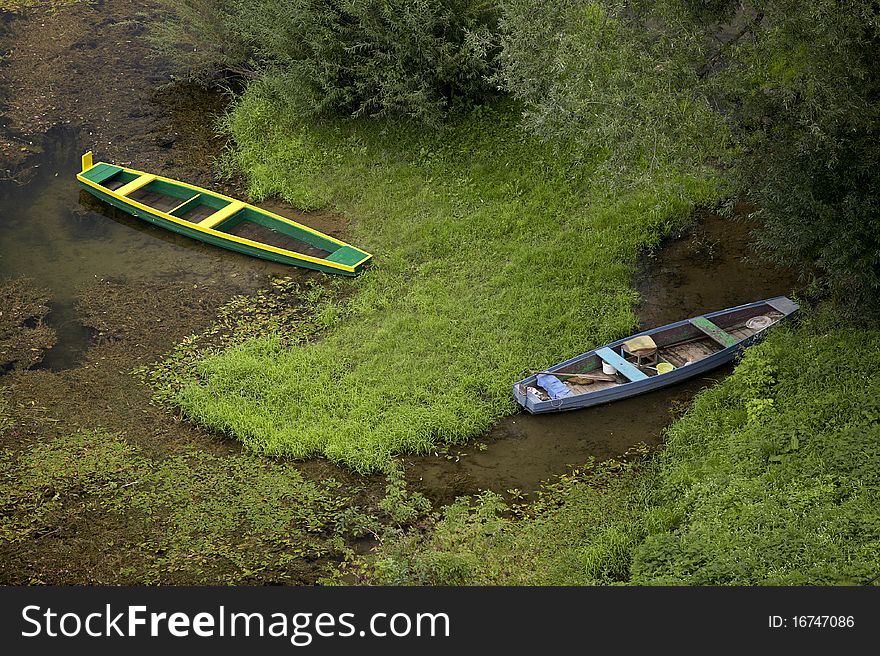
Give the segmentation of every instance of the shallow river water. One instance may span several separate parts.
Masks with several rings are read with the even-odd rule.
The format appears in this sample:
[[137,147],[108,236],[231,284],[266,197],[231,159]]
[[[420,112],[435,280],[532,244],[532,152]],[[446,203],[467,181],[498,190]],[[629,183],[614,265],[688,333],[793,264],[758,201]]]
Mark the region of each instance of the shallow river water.
[[51,294],[50,311],[45,322],[57,332],[58,343],[47,352],[37,367],[61,370],[77,365],[93,334],[80,322],[75,305],[77,295],[94,281],[108,279],[134,281],[144,285],[170,279],[195,285],[216,279],[288,273],[288,268],[227,252],[161,229],[117,210],[79,189],[75,176],[79,170],[82,147],[75,132],[57,128],[45,136],[42,154],[30,160],[21,184],[9,181],[0,184],[0,279],[25,276]]

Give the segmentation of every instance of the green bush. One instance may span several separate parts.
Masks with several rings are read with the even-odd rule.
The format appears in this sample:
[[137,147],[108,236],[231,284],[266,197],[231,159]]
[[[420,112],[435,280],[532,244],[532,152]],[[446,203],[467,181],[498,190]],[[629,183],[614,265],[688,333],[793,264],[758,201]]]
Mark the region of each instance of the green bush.
[[840,3],[832,0],[804,3],[792,1],[759,4],[765,15],[752,40],[738,47],[735,58],[718,82],[724,93],[740,102],[733,116],[744,130],[744,153],[738,167],[740,189],[759,206],[763,228],[758,234],[762,250],[779,263],[800,265],[807,272],[821,277],[821,284],[860,316],[880,312],[880,230],[876,227],[880,203],[880,84],[880,6],[868,0]]
[[720,155],[725,137],[722,120],[707,101],[697,72],[703,53],[703,41],[695,31],[678,29],[681,19],[675,12],[677,3],[634,3],[621,0],[560,0],[549,3],[538,0],[502,0],[500,24],[502,45],[500,81],[505,89],[525,103],[524,122],[529,129],[547,139],[574,139],[587,146],[608,149],[611,162],[621,174],[621,167],[636,162],[658,166],[660,162],[672,161],[684,166],[701,166],[706,155]]
[[759,249],[774,262],[799,267],[804,274],[818,277],[817,291],[833,295],[841,308],[846,305],[859,317],[880,312],[880,234],[876,219],[880,206],[880,66],[880,6],[870,0],[842,3],[830,0],[805,3],[798,0],[739,2],[732,0],[646,0],[634,3],[621,0],[502,0],[500,30],[502,44],[500,81],[505,89],[525,103],[524,125],[545,138],[573,140],[610,149],[610,164],[667,159],[684,166],[699,166],[706,160],[726,168],[738,194],[754,202],[763,227],[758,231]]
[[168,10],[162,21],[156,21],[150,25],[150,39],[158,53],[173,64],[176,77],[184,81],[207,85],[215,83],[220,79],[233,75],[250,77],[254,75],[254,46],[247,36],[239,12],[240,0],[159,0]]
[[187,77],[205,78],[224,70],[268,73],[289,103],[301,115],[403,116],[434,125],[451,105],[483,101],[494,91],[489,79],[494,70],[494,4],[476,0],[340,0],[165,0],[179,16],[155,33],[161,50],[175,61]]

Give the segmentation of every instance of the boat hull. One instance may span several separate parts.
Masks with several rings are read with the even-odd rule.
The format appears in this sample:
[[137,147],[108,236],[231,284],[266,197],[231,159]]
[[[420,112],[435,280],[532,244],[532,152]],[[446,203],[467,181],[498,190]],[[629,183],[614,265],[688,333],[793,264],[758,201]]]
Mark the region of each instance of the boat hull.
[[84,183],[80,182],[79,185],[93,196],[117,208],[134,217],[142,219],[160,227],[203,242],[229,250],[258,258],[283,264],[297,266],[332,274],[351,276],[359,275],[360,270],[352,271],[344,271],[324,265],[303,260],[293,257],[264,250],[244,244],[240,244],[218,236],[207,234],[180,224],[169,221],[158,214],[139,208],[135,207]]
[[[526,391],[527,386],[537,381],[535,374],[513,384],[513,397],[524,409],[533,414],[539,414],[575,410],[603,404],[642,394],[673,385],[698,376],[730,362],[746,348],[763,337],[767,329],[762,329],[755,334],[700,360],[660,375],[656,375],[637,381],[624,383],[595,392],[544,401],[532,398]],[[798,306],[784,296],[701,315],[710,319],[733,312],[769,304],[783,314],[782,320],[789,318],[798,310]],[[690,320],[685,320],[637,333],[604,346],[613,349],[620,347],[623,343],[636,337],[654,334],[687,325]],[[595,354],[600,349],[593,349],[549,368],[549,372],[558,372]]]
[[289,219],[246,203],[175,180],[105,163],[93,164],[91,152],[83,156],[83,167],[77,178],[80,187],[98,199],[115,207],[126,213],[165,229],[208,244],[261,259],[338,275],[355,276],[364,271],[373,256],[346,243]]

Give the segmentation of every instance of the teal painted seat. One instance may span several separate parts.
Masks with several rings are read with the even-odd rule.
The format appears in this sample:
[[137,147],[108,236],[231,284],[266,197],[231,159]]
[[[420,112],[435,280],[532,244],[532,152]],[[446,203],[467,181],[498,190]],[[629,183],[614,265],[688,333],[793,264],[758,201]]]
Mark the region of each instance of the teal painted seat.
[[634,382],[648,378],[648,376],[622,357],[607,347],[602,347],[596,351],[596,355],[604,361],[612,366],[630,381]]
[[328,261],[351,266],[355,265],[364,259],[365,255],[363,252],[350,246],[343,246],[325,258]]
[[688,320],[691,324],[725,348],[735,346],[740,340],[731,335],[705,317],[698,317]]

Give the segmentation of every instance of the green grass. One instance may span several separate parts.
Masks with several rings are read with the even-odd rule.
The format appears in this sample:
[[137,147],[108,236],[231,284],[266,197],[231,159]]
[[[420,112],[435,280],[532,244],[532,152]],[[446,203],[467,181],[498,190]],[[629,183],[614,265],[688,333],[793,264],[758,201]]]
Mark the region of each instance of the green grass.
[[237,437],[256,452],[302,458],[322,455],[361,471],[388,470],[394,454],[431,451],[437,444],[461,442],[475,436],[515,409],[509,387],[526,368],[542,367],[627,333],[637,324],[631,308],[638,299],[630,284],[637,255],[685,220],[695,202],[715,198],[715,185],[694,175],[678,175],[668,166],[637,182],[614,180],[594,173],[604,153],[568,150],[539,142],[519,129],[516,106],[486,107],[455,117],[438,133],[388,123],[346,122],[310,127],[291,122],[283,105],[260,86],[251,86],[225,125],[239,147],[226,166],[247,172],[253,197],[277,194],[300,207],[334,206],[355,220],[350,242],[375,254],[375,267],[352,284],[355,293],[332,316],[320,342],[290,349],[281,336],[271,334],[231,348],[200,362],[201,383],[184,386],[175,400],[191,419]]
[[778,331],[764,343],[751,349],[731,377],[700,395],[690,410],[667,431],[667,447],[648,463],[610,464],[589,475],[566,476],[549,488],[524,517],[515,517],[499,498],[487,495],[476,505],[464,499],[446,509],[430,530],[387,542],[377,554],[359,563],[362,576],[371,583],[720,585],[841,585],[865,583],[880,573],[880,362],[880,331],[826,330],[810,327]]
[[751,352],[730,380],[700,397],[696,407],[668,433],[668,447],[660,463],[661,479],[653,512],[669,519],[667,528],[651,532],[635,552],[632,581],[638,584],[856,584],[880,574],[880,375],[880,331],[810,331],[781,332]]
[[5,431],[5,430],[11,426],[12,420],[9,411],[9,407],[7,399],[5,397],[6,391],[4,387],[0,387],[0,437]]

